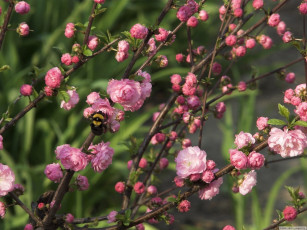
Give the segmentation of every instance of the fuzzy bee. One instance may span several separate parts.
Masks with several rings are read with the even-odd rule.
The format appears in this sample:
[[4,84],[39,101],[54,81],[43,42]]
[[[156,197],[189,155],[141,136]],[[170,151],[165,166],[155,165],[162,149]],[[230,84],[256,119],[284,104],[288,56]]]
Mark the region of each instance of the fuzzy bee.
[[91,128],[92,132],[96,135],[100,135],[105,132],[107,127],[106,128],[106,123],[108,119],[108,118],[107,114],[105,114],[100,111],[92,114],[91,119]]

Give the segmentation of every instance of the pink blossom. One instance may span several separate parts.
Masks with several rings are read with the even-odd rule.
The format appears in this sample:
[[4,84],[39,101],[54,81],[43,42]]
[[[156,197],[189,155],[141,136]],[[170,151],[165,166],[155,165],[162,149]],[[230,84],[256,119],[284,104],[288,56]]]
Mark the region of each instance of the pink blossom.
[[264,49],[270,49],[272,47],[273,43],[272,39],[268,36],[265,35],[261,35],[259,39],[259,43],[263,46]]
[[204,188],[200,190],[199,191],[199,198],[202,200],[210,200],[219,193],[219,188],[223,182],[223,178],[221,177],[216,180],[212,182]]
[[214,62],[212,66],[212,71],[214,75],[219,75],[221,73],[222,69],[221,63],[220,65],[218,62]]
[[88,48],[93,51],[96,49],[99,43],[99,40],[97,36],[93,35],[89,36],[87,43]]
[[88,180],[86,176],[78,175],[76,179],[77,185],[79,190],[82,191],[88,190],[89,186]]
[[280,35],[280,36],[284,34],[286,30],[286,25],[284,21],[280,21],[276,28],[278,35]]
[[155,37],[157,41],[162,42],[166,41],[167,38],[169,33],[168,31],[162,28],[159,28],[158,31],[160,33],[156,34],[155,33]]
[[201,178],[201,174],[197,173],[199,174],[194,174],[190,175],[189,179],[191,180],[189,181],[197,181]]
[[207,21],[209,18],[209,14],[204,10],[200,10],[199,12],[199,16],[198,14],[200,20],[203,21]]
[[222,229],[225,230],[236,230],[233,226],[229,225],[227,225]]
[[168,167],[169,163],[168,159],[166,158],[161,158],[159,162],[159,166],[161,170],[162,170]]
[[149,55],[153,55],[156,54],[156,45],[155,40],[154,38],[150,38],[148,42],[148,46],[149,46],[147,50],[147,51]]
[[117,182],[115,186],[115,191],[119,193],[123,193],[125,189],[125,186],[124,182]]
[[196,87],[192,85],[190,85],[185,83],[182,88],[182,91],[184,95],[189,96],[194,95],[196,91]]
[[61,179],[63,176],[63,175],[60,164],[56,163],[51,163],[53,164],[48,164],[45,169],[44,172],[47,177],[47,178],[56,183],[59,183]]
[[85,109],[84,108],[83,115],[86,119],[87,118],[91,117],[91,115],[95,112],[93,108],[91,107],[89,107]]
[[176,15],[179,20],[183,22],[185,22],[193,15],[193,11],[192,11],[191,7],[187,6],[189,5],[185,5],[181,7],[180,6],[179,10],[178,10]]
[[180,54],[176,54],[176,61],[180,63],[181,61],[182,63],[184,56],[183,58],[183,54],[179,53]]
[[291,103],[291,100],[294,95],[294,90],[293,89],[289,89],[285,91],[284,96],[284,103]]
[[113,148],[109,147],[110,142],[109,144],[109,142],[106,143],[102,142],[96,145],[91,145],[89,148],[89,149],[94,155],[92,159],[91,160],[92,168],[93,168],[95,172],[101,172],[108,168],[108,166],[112,163],[112,159],[114,154],[114,152]]
[[244,176],[244,180],[243,181],[239,186],[239,190],[240,194],[245,195],[249,193],[256,184],[257,182],[257,174],[254,169]]
[[65,34],[64,32],[65,37],[70,38],[74,36],[75,30],[75,25],[72,23],[67,23],[65,30]]
[[230,35],[226,37],[225,41],[227,46],[232,46],[236,44],[237,39],[235,35]]
[[238,18],[243,16],[243,12],[242,8],[236,8],[233,12],[234,16]]
[[201,103],[199,97],[192,95],[193,96],[189,96],[187,99],[187,103],[190,109],[195,110],[199,107]]
[[44,88],[44,92],[46,96],[52,96],[54,91],[52,90],[54,89],[48,86],[45,86]]
[[176,84],[179,85],[181,81],[182,80],[180,75],[178,74],[174,74],[169,78],[171,78],[171,82],[172,84]]
[[128,58],[128,53],[124,52],[117,52],[115,58],[118,62],[122,62]]
[[244,81],[240,81],[237,86],[238,91],[241,92],[245,91],[247,88],[247,86],[245,82]]
[[198,25],[198,21],[196,17],[195,16],[191,16],[187,21],[187,26],[192,27],[196,27]]
[[219,9],[219,13],[223,15],[227,12],[227,10],[225,6],[223,4]]
[[79,101],[79,96],[75,89],[71,89],[73,90],[68,90],[67,92],[70,97],[69,101],[67,102],[66,103],[63,99],[60,106],[60,107],[66,109],[64,110],[69,110],[75,107],[75,106]]
[[111,211],[107,217],[108,221],[108,223],[116,222],[116,215],[119,213],[116,211]]
[[206,152],[200,149],[196,146],[192,147],[189,147],[180,151],[175,159],[176,165],[176,169],[177,175],[183,178],[186,178],[193,174],[201,173],[206,170],[206,159],[207,155]]
[[145,158],[141,158],[141,159],[139,163],[139,167],[143,169],[147,167],[147,160]]
[[301,3],[299,7],[299,10],[301,14],[306,15],[307,13],[307,3],[305,2],[303,3]]
[[207,160],[206,165],[206,169],[208,170],[212,170],[216,167],[216,163],[212,160]]
[[282,39],[284,43],[290,43],[288,42],[292,41],[293,37],[292,39],[292,33],[290,31],[286,31],[283,36]]
[[15,6],[15,9],[16,13],[23,15],[23,14],[27,14],[30,10],[30,6],[27,2],[23,1],[18,2]]
[[248,156],[248,167],[252,169],[259,169],[264,166],[265,157],[261,154],[254,151],[252,151]]
[[6,165],[4,165],[0,163],[0,197],[3,196],[7,195],[9,192],[13,191],[14,187],[15,180],[15,176],[12,170]]
[[229,149],[230,157],[230,161],[233,166],[237,169],[239,170],[244,169],[247,167],[248,160],[246,155],[243,152],[236,149]]
[[298,97],[297,96],[293,96],[291,99],[290,103],[295,106],[299,106],[300,102],[301,104],[301,99]]
[[190,209],[191,205],[189,201],[188,200],[184,200],[180,202],[178,206],[178,208],[177,206],[179,212],[188,212]]
[[110,80],[107,88],[107,92],[110,96],[110,97],[113,102],[121,104],[124,108],[125,111],[129,110],[132,111],[135,104],[141,97],[141,87],[139,82],[127,79],[123,79],[121,80]]
[[269,18],[268,21],[269,26],[274,27],[276,27],[280,21],[280,15],[277,13],[272,14]]
[[255,140],[250,133],[246,133],[242,131],[239,134],[235,135],[235,142],[234,142],[237,146],[238,149],[240,149],[244,147],[246,147],[250,145],[255,143]]
[[27,84],[23,84],[20,89],[20,91],[21,95],[25,96],[29,96],[32,95],[33,89],[31,85]]
[[140,24],[136,24],[130,29],[130,33],[132,37],[139,39],[143,39],[147,36],[148,32],[148,31],[147,27],[144,26]]
[[33,224],[26,224],[26,227],[25,225],[24,230],[33,230],[34,229],[32,225]]
[[99,4],[102,4],[106,1],[104,0],[95,0],[93,1]]
[[257,128],[260,130],[264,130],[267,126],[268,128],[268,119],[269,121],[268,117],[259,117],[256,122]]
[[307,102],[304,102],[300,103],[297,107],[295,111],[295,113],[299,115],[300,119],[300,120],[307,121]]
[[224,113],[226,110],[226,106],[224,102],[220,102],[216,104],[215,109],[215,116],[219,119],[221,119],[222,118]]
[[257,10],[263,7],[264,3],[263,5],[263,0],[253,0],[253,3],[252,4],[255,10]]
[[295,79],[295,73],[291,72],[289,73],[287,73],[285,79],[286,82],[289,83],[294,83]]
[[45,84],[51,88],[59,88],[61,83],[61,80],[64,78],[59,68],[57,67],[51,68],[53,69],[48,70],[45,76]]
[[147,188],[147,193],[150,193],[148,194],[153,195],[157,193],[157,188],[155,186],[151,185]]
[[294,91],[295,91],[296,94],[300,96],[304,96],[306,93],[306,84],[305,83],[303,84],[297,85]]
[[17,33],[21,36],[27,36],[29,33],[30,29],[27,23],[23,22],[21,23],[20,23],[17,29]]
[[118,51],[121,52],[127,53],[129,49],[129,43],[127,41],[123,40],[122,40],[118,42]]
[[109,100],[107,98],[103,99],[101,98],[97,98],[99,99],[95,100],[94,105],[93,103],[92,107],[96,112],[100,111],[104,114],[106,114],[109,118],[112,117],[112,116],[114,112],[114,108],[112,107],[111,106]]
[[177,175],[174,179],[174,181],[177,187],[183,187],[184,185],[184,179],[178,176]]
[[79,62],[80,61],[78,56],[74,55],[76,56],[73,56],[71,60],[73,64],[74,62],[75,64]]
[[307,145],[307,138],[305,134],[300,130],[286,130],[284,131],[280,129],[273,127],[269,133],[270,137],[268,139],[268,144],[270,148],[278,154],[279,154],[283,157],[291,157],[295,156],[300,155],[303,153],[304,149]]
[[171,131],[170,134],[169,138],[171,141],[175,141],[176,140],[178,136],[176,131]]
[[244,46],[237,46],[239,47],[235,48],[235,53],[237,57],[241,57],[245,56],[246,52],[246,47]]
[[203,182],[204,180],[204,182],[209,184],[215,177],[214,172],[213,174],[212,170],[205,170],[202,175],[201,178]]
[[189,72],[187,76],[186,75],[185,83],[191,85],[195,85],[197,82],[197,78],[194,73]]
[[4,149],[3,148],[3,138],[1,134],[0,136],[0,150]]
[[61,62],[66,65],[68,66],[71,65],[72,61],[71,55],[68,53],[66,53],[62,55],[61,58]]
[[236,24],[232,23],[229,25],[229,31],[232,31],[236,28]]
[[91,92],[87,97],[86,103],[88,103],[90,105],[94,104],[95,101],[100,98],[100,94],[97,92]]
[[0,215],[1,219],[3,219],[5,215],[6,211],[6,207],[4,203],[0,201]]
[[186,138],[182,140],[182,147],[183,149],[187,148],[191,146],[191,140],[187,138]]
[[284,219],[287,221],[294,221],[292,220],[296,219],[297,214],[297,210],[294,207],[290,206],[286,206],[284,210],[283,211]]
[[134,190],[137,194],[141,194],[145,192],[145,187],[143,183],[141,182],[136,182],[134,186]]
[[71,213],[67,213],[65,217],[65,221],[68,223],[72,223],[74,221],[74,217]]
[[75,171],[80,171],[84,169],[87,165],[87,156],[85,153],[81,152],[81,150],[77,148],[71,147],[69,145],[65,144],[65,145],[58,146],[56,150],[55,151],[57,158],[58,159],[60,160],[65,169],[69,169]]
[[255,47],[256,43],[255,39],[251,38],[250,38],[246,40],[245,43],[246,48],[247,48],[251,49]]

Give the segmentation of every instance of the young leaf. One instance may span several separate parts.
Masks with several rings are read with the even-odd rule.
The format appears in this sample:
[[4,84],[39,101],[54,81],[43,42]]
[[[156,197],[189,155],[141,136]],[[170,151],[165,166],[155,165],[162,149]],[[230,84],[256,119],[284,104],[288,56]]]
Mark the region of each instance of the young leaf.
[[66,91],[62,90],[61,91],[60,89],[59,94],[66,103],[70,100],[70,96],[69,95]]
[[6,70],[9,70],[10,68],[10,66],[8,65],[2,65],[4,66],[0,67],[0,72],[2,72]]
[[287,120],[288,121],[289,121],[289,117],[290,113],[288,109],[284,106],[280,104],[278,104],[279,114],[286,118]]
[[305,127],[307,127],[307,122],[305,121],[300,120],[295,122],[294,121],[294,125]]
[[83,52],[84,55],[87,56],[92,56],[93,53],[92,52],[90,49],[85,49]]
[[268,124],[273,125],[286,125],[286,122],[282,120],[278,119],[269,119],[268,122]]

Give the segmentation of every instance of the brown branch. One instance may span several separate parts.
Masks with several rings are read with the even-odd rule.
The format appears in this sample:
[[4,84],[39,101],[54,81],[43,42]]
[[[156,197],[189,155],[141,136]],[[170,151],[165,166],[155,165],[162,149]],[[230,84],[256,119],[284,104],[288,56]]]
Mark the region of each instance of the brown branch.
[[9,4],[9,5],[4,22],[1,28],[0,37],[0,50],[1,50],[3,42],[5,37],[5,33],[7,32],[9,23],[13,10],[14,6],[14,2],[11,0],[10,0],[8,4]]
[[95,14],[95,10],[97,6],[97,4],[98,3],[94,2],[91,12],[90,16],[89,16],[87,29],[86,29],[84,38],[83,43],[83,45],[86,45],[88,41],[89,36],[92,26],[93,20],[94,22]]
[[300,155],[298,156],[290,157],[278,159],[267,161],[265,161],[265,166],[268,166],[266,165],[279,162],[286,161],[300,158],[307,158],[307,155]]

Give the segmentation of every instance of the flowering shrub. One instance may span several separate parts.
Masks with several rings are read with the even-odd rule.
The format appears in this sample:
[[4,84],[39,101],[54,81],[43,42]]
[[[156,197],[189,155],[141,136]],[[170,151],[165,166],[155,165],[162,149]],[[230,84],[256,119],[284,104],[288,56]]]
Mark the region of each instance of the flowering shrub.
[[[300,170],[306,174],[307,120],[307,74],[291,72],[291,67],[299,62],[307,70],[306,45],[306,34],[298,35],[285,23],[286,19],[279,11],[287,8],[287,0],[265,2],[261,0],[246,1],[234,0],[221,2],[198,0],[148,2],[150,10],[144,13],[148,19],[141,21],[128,21],[130,12],[124,12],[124,0],[120,4],[109,1],[99,0],[70,3],[63,1],[57,3],[58,14],[53,11],[45,14],[49,21],[56,24],[56,29],[46,41],[45,26],[37,26],[45,21],[37,18],[45,16],[38,13],[47,1],[16,1],[8,0],[1,3],[0,61],[1,85],[4,90],[1,108],[2,116],[0,123],[0,214],[6,228],[42,229],[124,229],[129,228],[144,229],[149,225],[174,224],[181,221],[173,214],[178,211],[182,213],[194,211],[190,197],[197,193],[201,202],[214,202],[223,190],[227,190],[237,201],[254,191],[253,206],[257,204],[255,191],[259,178],[258,171],[264,171],[274,163],[295,159],[302,162],[302,166],[290,170],[286,175]],[[291,197],[291,206],[286,206],[271,226],[273,205],[266,210],[263,222],[258,212],[254,229],[272,229],[286,221],[293,221],[307,210],[304,193],[298,189],[286,187]],[[280,79],[287,88],[284,92],[280,89],[278,105],[268,100],[270,96],[264,95],[272,108],[279,112],[279,118],[263,110],[257,119],[252,118],[253,102],[258,82],[266,81],[273,85],[273,74],[278,74]],[[277,68],[263,70],[259,67],[250,69],[250,58],[256,57],[253,64],[261,66],[256,54],[285,46],[294,50],[299,58]],[[217,153],[208,147],[214,121],[218,122],[225,138],[217,137],[222,148],[225,164],[216,161]],[[231,98],[241,98],[244,106],[239,118],[231,123]],[[303,2],[297,4],[296,14],[305,19],[307,4]],[[37,51],[25,48],[37,45],[40,41],[44,44]],[[237,229],[244,228],[243,219],[237,218]],[[242,213],[243,206],[236,206],[236,213]],[[219,229],[236,229],[230,224]],[[71,13],[71,17],[61,16],[67,10]],[[17,206],[24,210],[20,215]],[[13,221],[21,216],[23,221]],[[270,196],[269,204],[275,199]],[[55,20],[58,15],[61,20]]]

